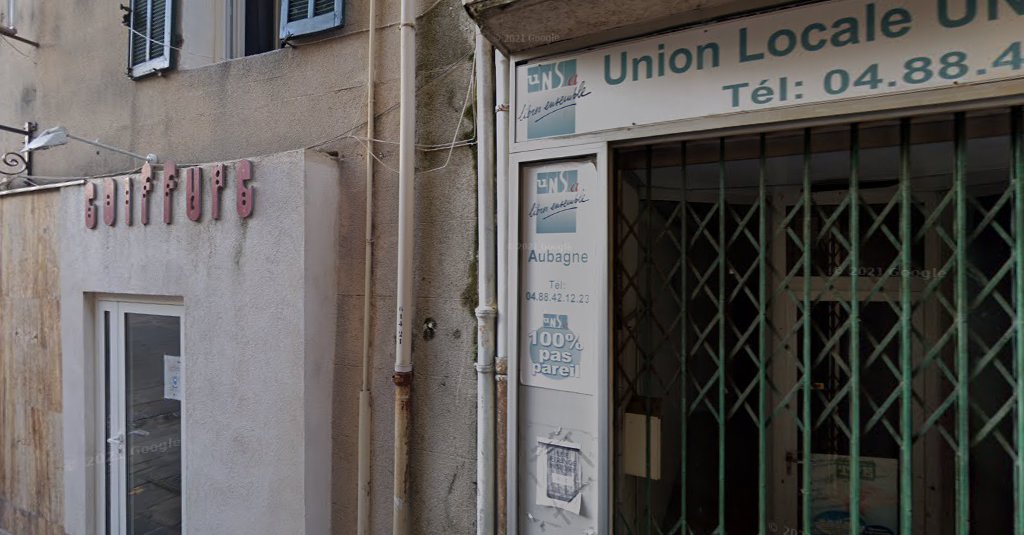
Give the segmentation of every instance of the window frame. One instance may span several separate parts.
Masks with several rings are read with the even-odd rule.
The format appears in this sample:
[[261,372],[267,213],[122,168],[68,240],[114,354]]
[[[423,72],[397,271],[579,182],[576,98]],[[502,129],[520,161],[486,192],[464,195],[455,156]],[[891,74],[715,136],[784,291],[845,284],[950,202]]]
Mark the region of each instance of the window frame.
[[146,36],[146,60],[138,64],[133,64],[133,57],[134,35],[137,31],[135,21],[135,2],[145,2],[147,15],[147,31],[152,17],[153,0],[133,0],[129,4],[130,9],[128,59],[129,72],[132,79],[138,79],[170,68],[172,50],[171,43],[174,18],[174,0],[165,0],[165,18],[162,41],[164,50],[162,57],[150,58],[150,50],[157,40],[151,34]]
[[317,16],[312,16],[288,23],[288,9],[291,2],[307,2],[307,13],[313,13],[314,0],[280,0],[280,23],[279,40],[283,43],[290,39],[331,29],[342,27],[344,23],[343,0],[334,0],[334,8],[332,12]]

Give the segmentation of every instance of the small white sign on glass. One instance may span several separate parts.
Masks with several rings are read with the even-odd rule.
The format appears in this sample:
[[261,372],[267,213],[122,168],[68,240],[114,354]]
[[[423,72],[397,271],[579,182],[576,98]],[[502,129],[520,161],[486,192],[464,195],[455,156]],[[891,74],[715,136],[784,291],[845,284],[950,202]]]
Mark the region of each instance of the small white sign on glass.
[[164,355],[164,399],[181,400],[182,388],[181,361],[181,356]]

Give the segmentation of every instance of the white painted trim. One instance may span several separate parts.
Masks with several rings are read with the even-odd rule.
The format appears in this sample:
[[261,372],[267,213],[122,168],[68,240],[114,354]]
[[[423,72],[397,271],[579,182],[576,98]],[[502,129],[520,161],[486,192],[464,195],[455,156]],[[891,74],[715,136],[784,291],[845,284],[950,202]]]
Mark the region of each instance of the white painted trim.
[[[607,188],[609,174],[608,165],[608,146],[604,142],[565,148],[555,148],[510,155],[507,186],[509,203],[508,218],[509,240],[507,240],[508,306],[509,329],[508,345],[507,398],[507,477],[506,510],[507,533],[518,533],[519,503],[518,482],[529,478],[514,476],[528,473],[518,471],[519,413],[519,336],[520,256],[519,245],[522,241],[520,222],[521,171],[524,166],[549,160],[575,159],[589,157],[595,158],[599,183]],[[611,330],[610,267],[611,255],[606,253],[607,264],[601,277],[600,286],[604,290],[594,305],[606,310],[606,336],[599,340],[598,353],[607,359],[606,365],[599,368],[597,397],[599,406],[597,435],[599,483],[598,488],[598,499],[604,510],[597,516],[598,534],[610,533],[612,511],[610,469],[611,437],[609,431],[614,414],[610,410],[610,371],[612,362],[609,353]],[[610,193],[603,195],[606,203],[611,203]],[[607,240],[611,240],[609,218]]]
[[93,437],[87,457],[93,479],[93,502],[90,506],[93,514],[96,533],[107,533],[106,519],[107,495],[106,475],[104,468],[109,461],[106,440],[106,402],[108,395],[106,388],[107,364],[108,360],[104,346],[106,334],[103,320],[105,312],[110,314],[112,325],[116,325],[117,311],[116,302],[97,300],[94,305],[95,313],[93,317],[94,345],[92,354],[93,360],[93,372],[91,388],[95,392],[93,412],[86,415],[94,429]]
[[244,0],[224,0],[223,12],[220,27],[222,34],[223,60],[228,60],[245,57],[246,7]]

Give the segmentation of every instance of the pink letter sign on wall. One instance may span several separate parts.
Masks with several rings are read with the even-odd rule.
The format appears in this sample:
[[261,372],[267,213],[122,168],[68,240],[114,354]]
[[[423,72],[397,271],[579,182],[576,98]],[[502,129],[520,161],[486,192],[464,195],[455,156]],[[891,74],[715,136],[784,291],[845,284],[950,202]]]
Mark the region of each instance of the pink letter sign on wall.
[[[241,220],[253,215],[255,189],[249,182],[253,180],[253,168],[250,160],[240,160],[235,165],[235,186],[236,210]],[[195,166],[185,168],[185,188],[186,216],[194,223],[202,220],[203,198],[206,192],[204,185],[202,167]],[[173,223],[174,192],[178,187],[179,170],[173,161],[163,164],[164,171],[162,179],[163,205],[163,222],[168,225]],[[140,220],[142,225],[148,225],[150,220],[150,199],[158,180],[151,164],[147,163],[141,169],[140,179],[142,183],[141,191]],[[211,218],[218,221],[221,217],[221,192],[227,187],[228,173],[224,164],[212,165],[213,180],[209,181],[211,198]],[[103,220],[107,226],[116,226],[117,195],[120,180],[108,178],[103,181]],[[95,230],[97,221],[97,183],[89,181],[84,186],[85,227]],[[124,182],[124,221],[127,226],[133,226],[132,211],[134,190],[133,177],[125,177]]]

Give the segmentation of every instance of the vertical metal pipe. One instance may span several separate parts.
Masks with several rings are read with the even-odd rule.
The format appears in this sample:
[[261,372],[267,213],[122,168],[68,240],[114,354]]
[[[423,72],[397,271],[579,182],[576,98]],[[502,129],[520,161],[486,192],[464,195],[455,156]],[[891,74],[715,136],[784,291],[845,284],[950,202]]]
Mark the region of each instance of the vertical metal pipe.
[[408,502],[409,498],[409,447],[411,427],[411,402],[412,372],[394,373],[395,391],[394,414],[395,418],[394,455],[394,492],[393,515],[393,535],[407,535],[411,533],[411,509]]
[[10,29],[15,29],[16,27],[15,23],[14,0],[7,0],[7,15],[6,26]]
[[725,469],[726,453],[726,417],[727,411],[725,406],[727,362],[726,347],[726,280],[727,252],[725,183],[726,179],[726,166],[725,153],[726,141],[723,136],[719,141],[719,174],[718,211],[718,243],[719,247],[718,266],[718,293],[717,297],[718,307],[717,315],[718,325],[718,397],[717,401],[718,423],[718,533],[725,535],[726,473]]
[[[35,132],[37,128],[37,124],[33,122],[26,122],[24,125],[25,138],[24,136],[24,145],[28,145],[32,140]],[[25,162],[25,169],[24,174],[31,177],[33,174],[33,160],[32,151],[25,151],[23,155]]]
[[1024,535],[1024,132],[1022,132],[1022,107],[1013,107],[1011,111],[1011,140],[1013,168],[1011,175],[1011,181],[1014,193],[1014,231],[1015,245],[1014,249],[1015,285],[1014,291],[1015,309],[1015,343],[1016,431],[1014,439],[1017,455],[1015,466],[1015,515],[1015,535]]
[[494,198],[495,180],[493,104],[493,49],[478,29],[476,33],[475,65],[476,69],[477,126],[478,218],[478,305],[476,309],[477,323],[477,429],[477,535],[493,535],[495,526],[494,445],[494,387],[495,335],[497,310],[496,293],[495,202]]
[[858,288],[860,267],[860,230],[859,181],[860,163],[859,140],[859,125],[855,123],[850,126],[850,182],[849,186],[850,262],[851,271],[850,284],[850,324],[849,355],[850,377],[850,507],[850,534],[861,534],[860,497],[860,466],[861,430],[860,401],[861,378],[860,373],[860,310]]
[[911,273],[912,265],[912,240],[913,242],[910,152],[910,133],[911,123],[909,119],[903,119],[900,123],[899,141],[900,145],[899,193],[900,197],[900,259],[901,271],[900,294],[900,414],[900,533],[906,535],[912,534],[912,479],[913,413],[912,322]]
[[954,122],[955,134],[954,150],[955,156],[954,176],[955,204],[955,253],[957,269],[955,283],[955,295],[957,343],[956,348],[957,402],[956,425],[957,429],[956,480],[956,535],[965,535],[969,534],[969,451],[970,447],[969,424],[969,395],[968,329],[967,316],[969,303],[967,292],[967,221],[965,171],[966,173],[966,136],[965,113],[956,113]]
[[811,369],[812,365],[811,310],[812,240],[811,147],[811,130],[805,127],[803,135],[803,164],[802,193],[803,224],[802,233],[803,248],[802,265],[803,276],[802,293],[802,385],[802,427],[801,482],[801,529],[808,532],[812,529],[811,517],[811,429],[813,425],[811,411]]
[[[372,400],[369,379],[369,371],[371,367],[371,355],[370,348],[371,330],[373,259],[374,177],[375,93],[376,21],[376,0],[369,0],[368,13],[368,35],[366,87],[366,135],[365,174],[364,285],[362,339],[362,374],[358,410],[357,495],[357,535],[366,535],[369,531],[369,520],[371,483],[371,470]],[[231,29],[226,39],[226,57],[233,57],[234,33],[235,24],[232,12],[229,24]],[[233,10],[234,0],[226,0],[226,7]]]
[[507,58],[499,51],[495,50],[495,140],[497,189],[496,196],[496,211],[498,231],[497,256],[497,284],[498,314],[495,375],[497,400],[496,445],[497,510],[496,517],[498,535],[504,535],[506,531],[507,475],[507,361],[507,334],[510,321],[508,314],[508,243],[509,239],[508,218],[508,198],[509,172],[508,149],[509,111],[508,102],[509,68]]
[[400,54],[399,185],[396,313],[395,385],[393,512],[393,535],[406,535],[411,533],[411,504],[409,500],[409,437],[411,430],[411,394],[413,379],[413,367],[411,349],[412,339],[410,325],[414,318],[413,273],[414,219],[415,203],[415,143],[416,91],[415,4],[413,0],[402,0],[400,12]]
[[766,177],[767,171],[766,135],[761,133],[759,140],[760,158],[759,166],[758,209],[759,218],[758,239],[758,283],[759,287],[758,294],[759,309],[758,324],[759,337],[758,346],[758,506],[758,534],[765,535],[767,521],[767,434],[766,430],[767,420],[767,356],[768,348],[767,339],[768,335],[767,326],[767,208]]
[[688,235],[687,176],[687,145],[685,141],[680,143],[681,179],[680,216],[680,241],[681,245],[680,264],[680,291],[682,307],[681,318],[680,391],[680,489],[680,533],[689,533],[687,522],[687,425],[689,411],[688,398],[689,377],[688,372],[688,328],[689,324],[688,309],[689,300],[688,277],[689,268],[688,257],[689,239]]
[[497,359],[495,368],[496,402],[497,419],[495,428],[496,432],[496,531],[497,535],[504,535],[507,531],[507,493],[506,486],[508,482],[506,465],[507,461],[507,442],[508,432],[506,428],[507,422],[507,359]]

